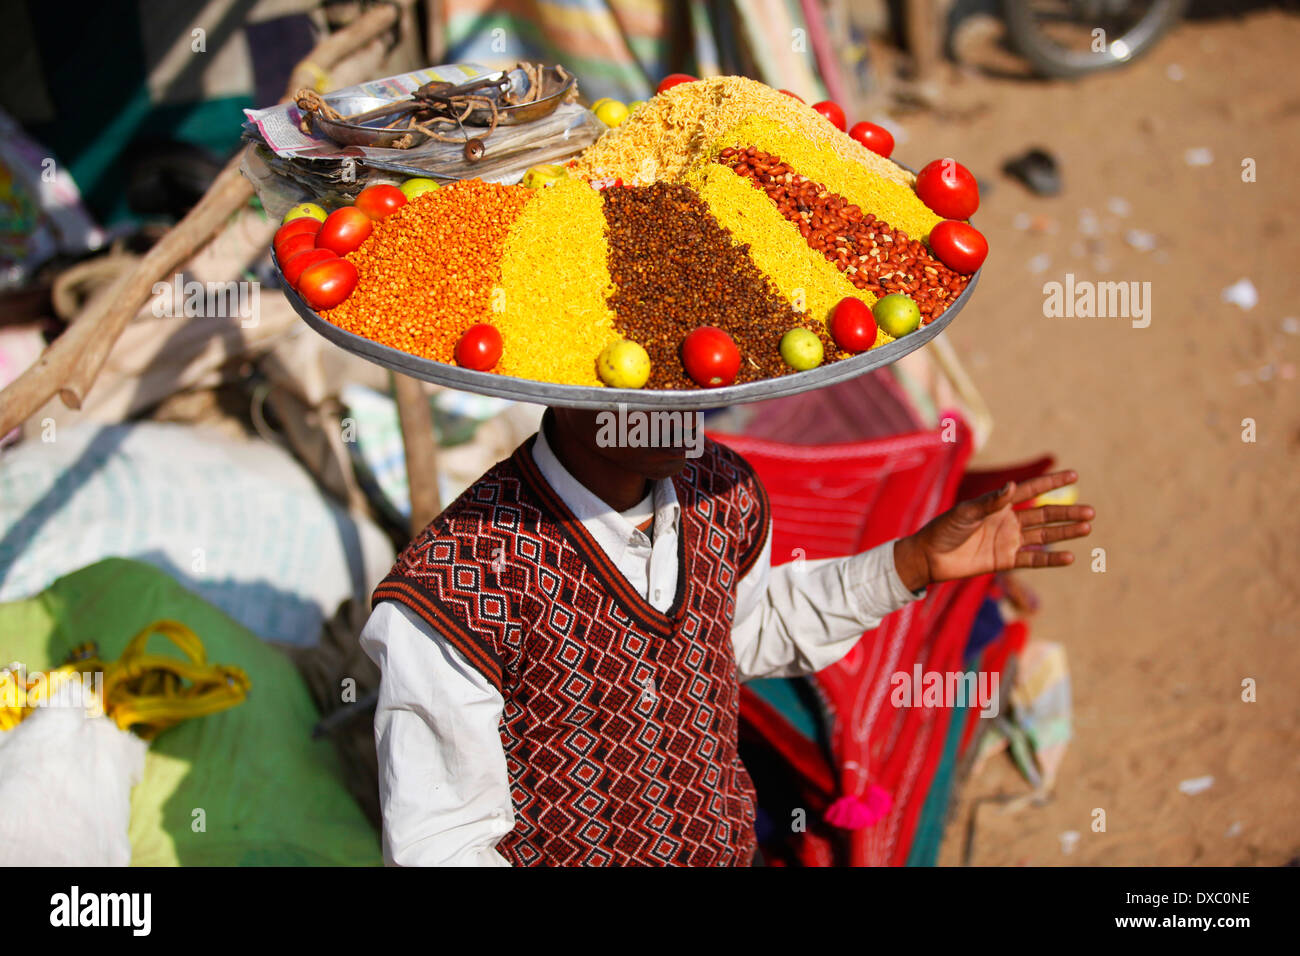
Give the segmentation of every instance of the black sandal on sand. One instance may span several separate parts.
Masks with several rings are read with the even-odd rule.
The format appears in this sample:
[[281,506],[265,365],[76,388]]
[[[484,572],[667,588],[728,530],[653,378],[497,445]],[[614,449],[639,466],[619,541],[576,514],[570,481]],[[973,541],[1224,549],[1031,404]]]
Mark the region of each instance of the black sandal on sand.
[[1002,168],[1006,174],[1020,181],[1038,196],[1054,196],[1060,193],[1062,186],[1057,164],[1052,155],[1041,149],[1035,148],[1018,157],[1007,161]]

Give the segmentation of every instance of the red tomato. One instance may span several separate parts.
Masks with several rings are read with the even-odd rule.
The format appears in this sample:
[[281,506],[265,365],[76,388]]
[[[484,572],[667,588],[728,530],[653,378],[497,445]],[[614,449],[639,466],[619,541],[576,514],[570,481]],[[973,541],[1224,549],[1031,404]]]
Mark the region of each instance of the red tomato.
[[681,73],[673,73],[664,77],[660,82],[656,90],[656,94],[662,93],[671,88],[682,83],[697,81],[698,78],[692,75]]
[[280,249],[282,244],[288,239],[296,235],[308,235],[314,238],[321,225],[320,221],[310,217],[300,217],[280,226],[275,235],[273,241],[273,247],[278,258],[283,259]]
[[376,184],[362,190],[353,204],[373,221],[380,221],[406,204],[407,198],[398,187],[387,184]]
[[966,221],[946,220],[932,228],[929,239],[932,251],[943,264],[961,274],[971,274],[978,270],[985,260],[989,249],[987,241],[983,235]]
[[876,124],[865,121],[861,121],[853,126],[849,131],[849,136],[866,148],[887,159],[891,155],[895,145],[894,136],[886,129]]
[[917,175],[916,194],[932,211],[946,219],[967,220],[975,213],[979,204],[978,188],[974,177],[964,166],[949,158],[931,161]]
[[300,274],[297,289],[310,307],[317,312],[330,309],[342,303],[353,291],[359,279],[355,266],[348,260],[336,257],[310,266]]
[[502,354],[503,344],[501,335],[495,327],[486,323],[478,323],[467,330],[458,342],[455,349],[455,360],[458,365],[475,370],[488,371],[495,367]]
[[282,272],[287,283],[292,287],[297,288],[298,281],[304,271],[311,266],[324,261],[337,258],[333,252],[326,249],[312,248],[297,253],[288,259],[281,259]]
[[300,232],[281,241],[275,250],[278,260],[282,264],[300,252],[315,248],[316,242],[316,237],[314,233],[306,233]]
[[362,211],[354,207],[343,207],[329,214],[316,235],[316,247],[332,250],[337,256],[343,256],[359,247],[370,234],[373,228],[372,220]]
[[695,329],[684,338],[681,348],[681,356],[684,368],[689,377],[703,387],[714,387],[730,385],[734,381],[739,370],[741,358],[739,350],[732,338],[724,331],[715,327],[705,326]]
[[833,310],[829,326],[829,330],[835,342],[843,351],[856,353],[866,351],[874,345],[877,337],[877,326],[871,308],[859,298],[849,296],[841,300]]
[[797,100],[802,103],[806,102],[800,97],[791,91],[784,89],[780,89],[779,92],[791,97]]
[[847,123],[844,111],[838,104],[828,100],[813,104],[812,109],[819,113],[832,123],[839,131],[845,131]]

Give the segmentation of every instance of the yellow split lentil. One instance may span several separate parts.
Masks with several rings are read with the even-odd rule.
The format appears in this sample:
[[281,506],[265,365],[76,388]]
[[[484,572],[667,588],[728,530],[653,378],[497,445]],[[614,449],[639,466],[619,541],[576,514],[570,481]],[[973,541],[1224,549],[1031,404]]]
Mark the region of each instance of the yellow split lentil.
[[622,337],[614,329],[613,314],[605,302],[613,290],[608,265],[608,248],[601,193],[581,180],[567,179],[539,189],[509,230],[501,260],[501,290],[489,319],[502,335],[503,353],[495,372],[518,377],[573,385],[602,385],[596,373],[596,359],[608,344]]
[[773,202],[748,179],[721,165],[709,163],[690,173],[685,182],[702,197],[714,217],[731,232],[736,243],[748,245],[750,259],[773,283],[782,296],[796,304],[802,299],[805,312],[824,323],[836,304],[847,296],[856,296],[871,306],[876,300],[872,293],[858,289],[821,253],[811,248],[794,225],[782,215]]
[[705,158],[703,154],[719,135],[752,115],[765,117],[816,147],[824,147],[843,162],[860,166],[882,179],[910,189],[915,180],[911,173],[855,142],[810,107],[762,83],[743,77],[727,76],[679,84],[647,101],[616,129],[601,136],[576,159],[575,172],[589,178],[618,177],[626,184],[646,185],[654,181],[679,181],[690,166]]
[[846,160],[830,147],[817,143],[779,123],[763,116],[751,116],[716,136],[702,152],[696,165],[713,160],[726,147],[744,148],[751,146],[780,157],[800,174],[818,182],[828,189],[914,238],[927,240],[931,229],[944,219],[931,211],[916,195],[912,187],[878,175],[864,165]]

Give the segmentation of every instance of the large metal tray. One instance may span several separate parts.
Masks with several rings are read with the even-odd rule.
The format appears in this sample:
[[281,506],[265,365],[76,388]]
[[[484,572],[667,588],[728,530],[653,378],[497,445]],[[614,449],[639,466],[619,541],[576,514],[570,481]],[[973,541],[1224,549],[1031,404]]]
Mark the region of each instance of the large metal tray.
[[789,396],[836,383],[885,366],[926,345],[954,320],[974,293],[980,271],[976,272],[959,297],[935,321],[893,342],[846,359],[803,372],[726,387],[683,390],[648,390],[554,384],[462,368],[406,353],[339,328],[312,310],[294,289],[283,288],[292,306],[312,329],[340,347],[398,373],[454,389],[524,402],[576,408],[611,409],[621,403],[630,408],[701,410]]

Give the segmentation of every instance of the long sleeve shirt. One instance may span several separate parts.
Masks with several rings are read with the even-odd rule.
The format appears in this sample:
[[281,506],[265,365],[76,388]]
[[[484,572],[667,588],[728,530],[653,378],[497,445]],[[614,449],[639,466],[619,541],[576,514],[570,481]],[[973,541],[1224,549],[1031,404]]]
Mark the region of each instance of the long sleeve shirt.
[[[506,760],[499,728],[504,705],[502,695],[448,642],[408,608],[384,601],[374,609],[361,636],[362,646],[382,672],[375,724],[386,862],[397,865],[509,865],[493,847],[515,826]],[[770,528],[762,555],[737,586],[731,638],[740,679],[806,675],[828,666],[847,654],[865,631],[875,628],[885,616],[922,595],[908,590],[896,573],[892,541],[852,557],[786,563],[772,567]],[[653,518],[650,528],[638,528],[648,510],[646,501],[624,513],[616,512],[575,479],[555,457],[542,431],[531,450],[539,471],[632,585],[659,611],[669,608],[676,590],[680,508],[671,479],[655,481],[650,496]]]

